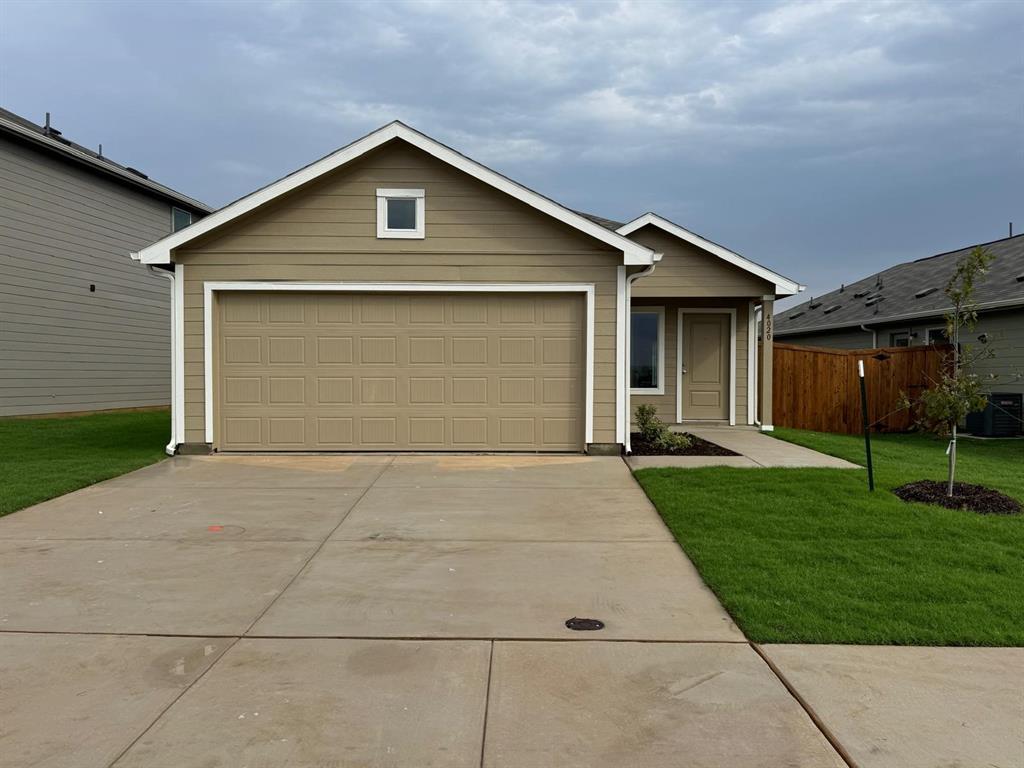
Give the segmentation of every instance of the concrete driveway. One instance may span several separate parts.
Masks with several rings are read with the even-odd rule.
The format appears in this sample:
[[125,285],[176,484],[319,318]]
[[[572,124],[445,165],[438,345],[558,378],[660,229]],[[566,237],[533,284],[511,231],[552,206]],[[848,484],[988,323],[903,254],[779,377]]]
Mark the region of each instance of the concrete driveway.
[[[595,457],[425,456],[223,456],[177,458],[0,519],[0,766],[481,766],[840,766],[844,763],[795,698],[736,628],[671,537],[620,459]],[[571,632],[564,624],[572,616],[595,617],[607,623],[601,632]]]

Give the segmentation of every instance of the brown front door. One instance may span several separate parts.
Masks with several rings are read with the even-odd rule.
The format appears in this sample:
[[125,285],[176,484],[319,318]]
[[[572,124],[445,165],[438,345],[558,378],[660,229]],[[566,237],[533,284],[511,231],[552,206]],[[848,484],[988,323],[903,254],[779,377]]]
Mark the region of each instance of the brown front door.
[[681,358],[682,402],[682,419],[687,420],[725,420],[729,418],[730,356],[730,315],[726,313],[692,313],[684,312],[682,316],[682,354]]

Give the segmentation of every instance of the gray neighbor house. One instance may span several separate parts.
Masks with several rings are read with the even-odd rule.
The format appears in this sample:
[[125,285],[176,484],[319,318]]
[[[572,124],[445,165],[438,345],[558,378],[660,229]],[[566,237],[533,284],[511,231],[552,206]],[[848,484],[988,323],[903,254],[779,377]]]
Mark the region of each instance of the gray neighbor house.
[[167,405],[170,401],[171,340],[169,280],[134,264],[127,254],[209,213],[212,209],[96,152],[66,139],[53,125],[39,125],[0,108],[0,416],[70,413]]
[[[806,346],[854,349],[921,345],[946,341],[944,314],[950,307],[943,290],[958,261],[975,246],[960,249],[897,265],[774,314],[775,337],[778,342]],[[998,375],[991,387],[991,392],[1024,393],[1024,380],[1019,376],[1024,369],[1024,234],[982,244],[994,257],[992,266],[976,287],[975,300],[979,310],[977,327],[967,343],[993,345],[994,356],[977,365],[977,373]]]

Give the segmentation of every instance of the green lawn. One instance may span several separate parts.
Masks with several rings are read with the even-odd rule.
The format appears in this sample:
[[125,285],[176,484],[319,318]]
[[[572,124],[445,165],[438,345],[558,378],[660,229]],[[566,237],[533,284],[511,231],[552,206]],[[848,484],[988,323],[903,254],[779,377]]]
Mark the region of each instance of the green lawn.
[[[1024,645],[1024,516],[986,516],[899,501],[888,489],[916,479],[943,479],[945,442],[918,435],[886,435],[873,438],[877,491],[869,494],[864,470],[703,468],[639,470],[637,478],[703,576],[744,631],[755,642],[951,645]],[[1024,441],[980,441],[965,439],[960,441],[958,480],[989,485],[1024,501]],[[779,429],[775,436],[863,464],[862,438]]]
[[36,419],[0,419],[0,516],[31,505],[150,464],[166,456],[163,449],[169,438],[169,412],[162,411],[98,414],[79,417]]

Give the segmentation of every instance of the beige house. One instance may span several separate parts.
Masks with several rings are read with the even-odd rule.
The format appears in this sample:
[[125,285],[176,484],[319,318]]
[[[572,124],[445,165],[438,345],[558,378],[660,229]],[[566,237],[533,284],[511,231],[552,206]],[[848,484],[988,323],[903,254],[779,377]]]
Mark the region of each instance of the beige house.
[[771,323],[758,378],[755,313],[771,318],[773,300],[799,292],[800,285],[651,213],[624,225],[577,213],[500,175],[397,121],[137,252],[132,258],[173,275],[173,431],[168,451],[628,451],[631,412],[638,402],[654,402],[663,418],[674,423],[697,421],[771,429]]

